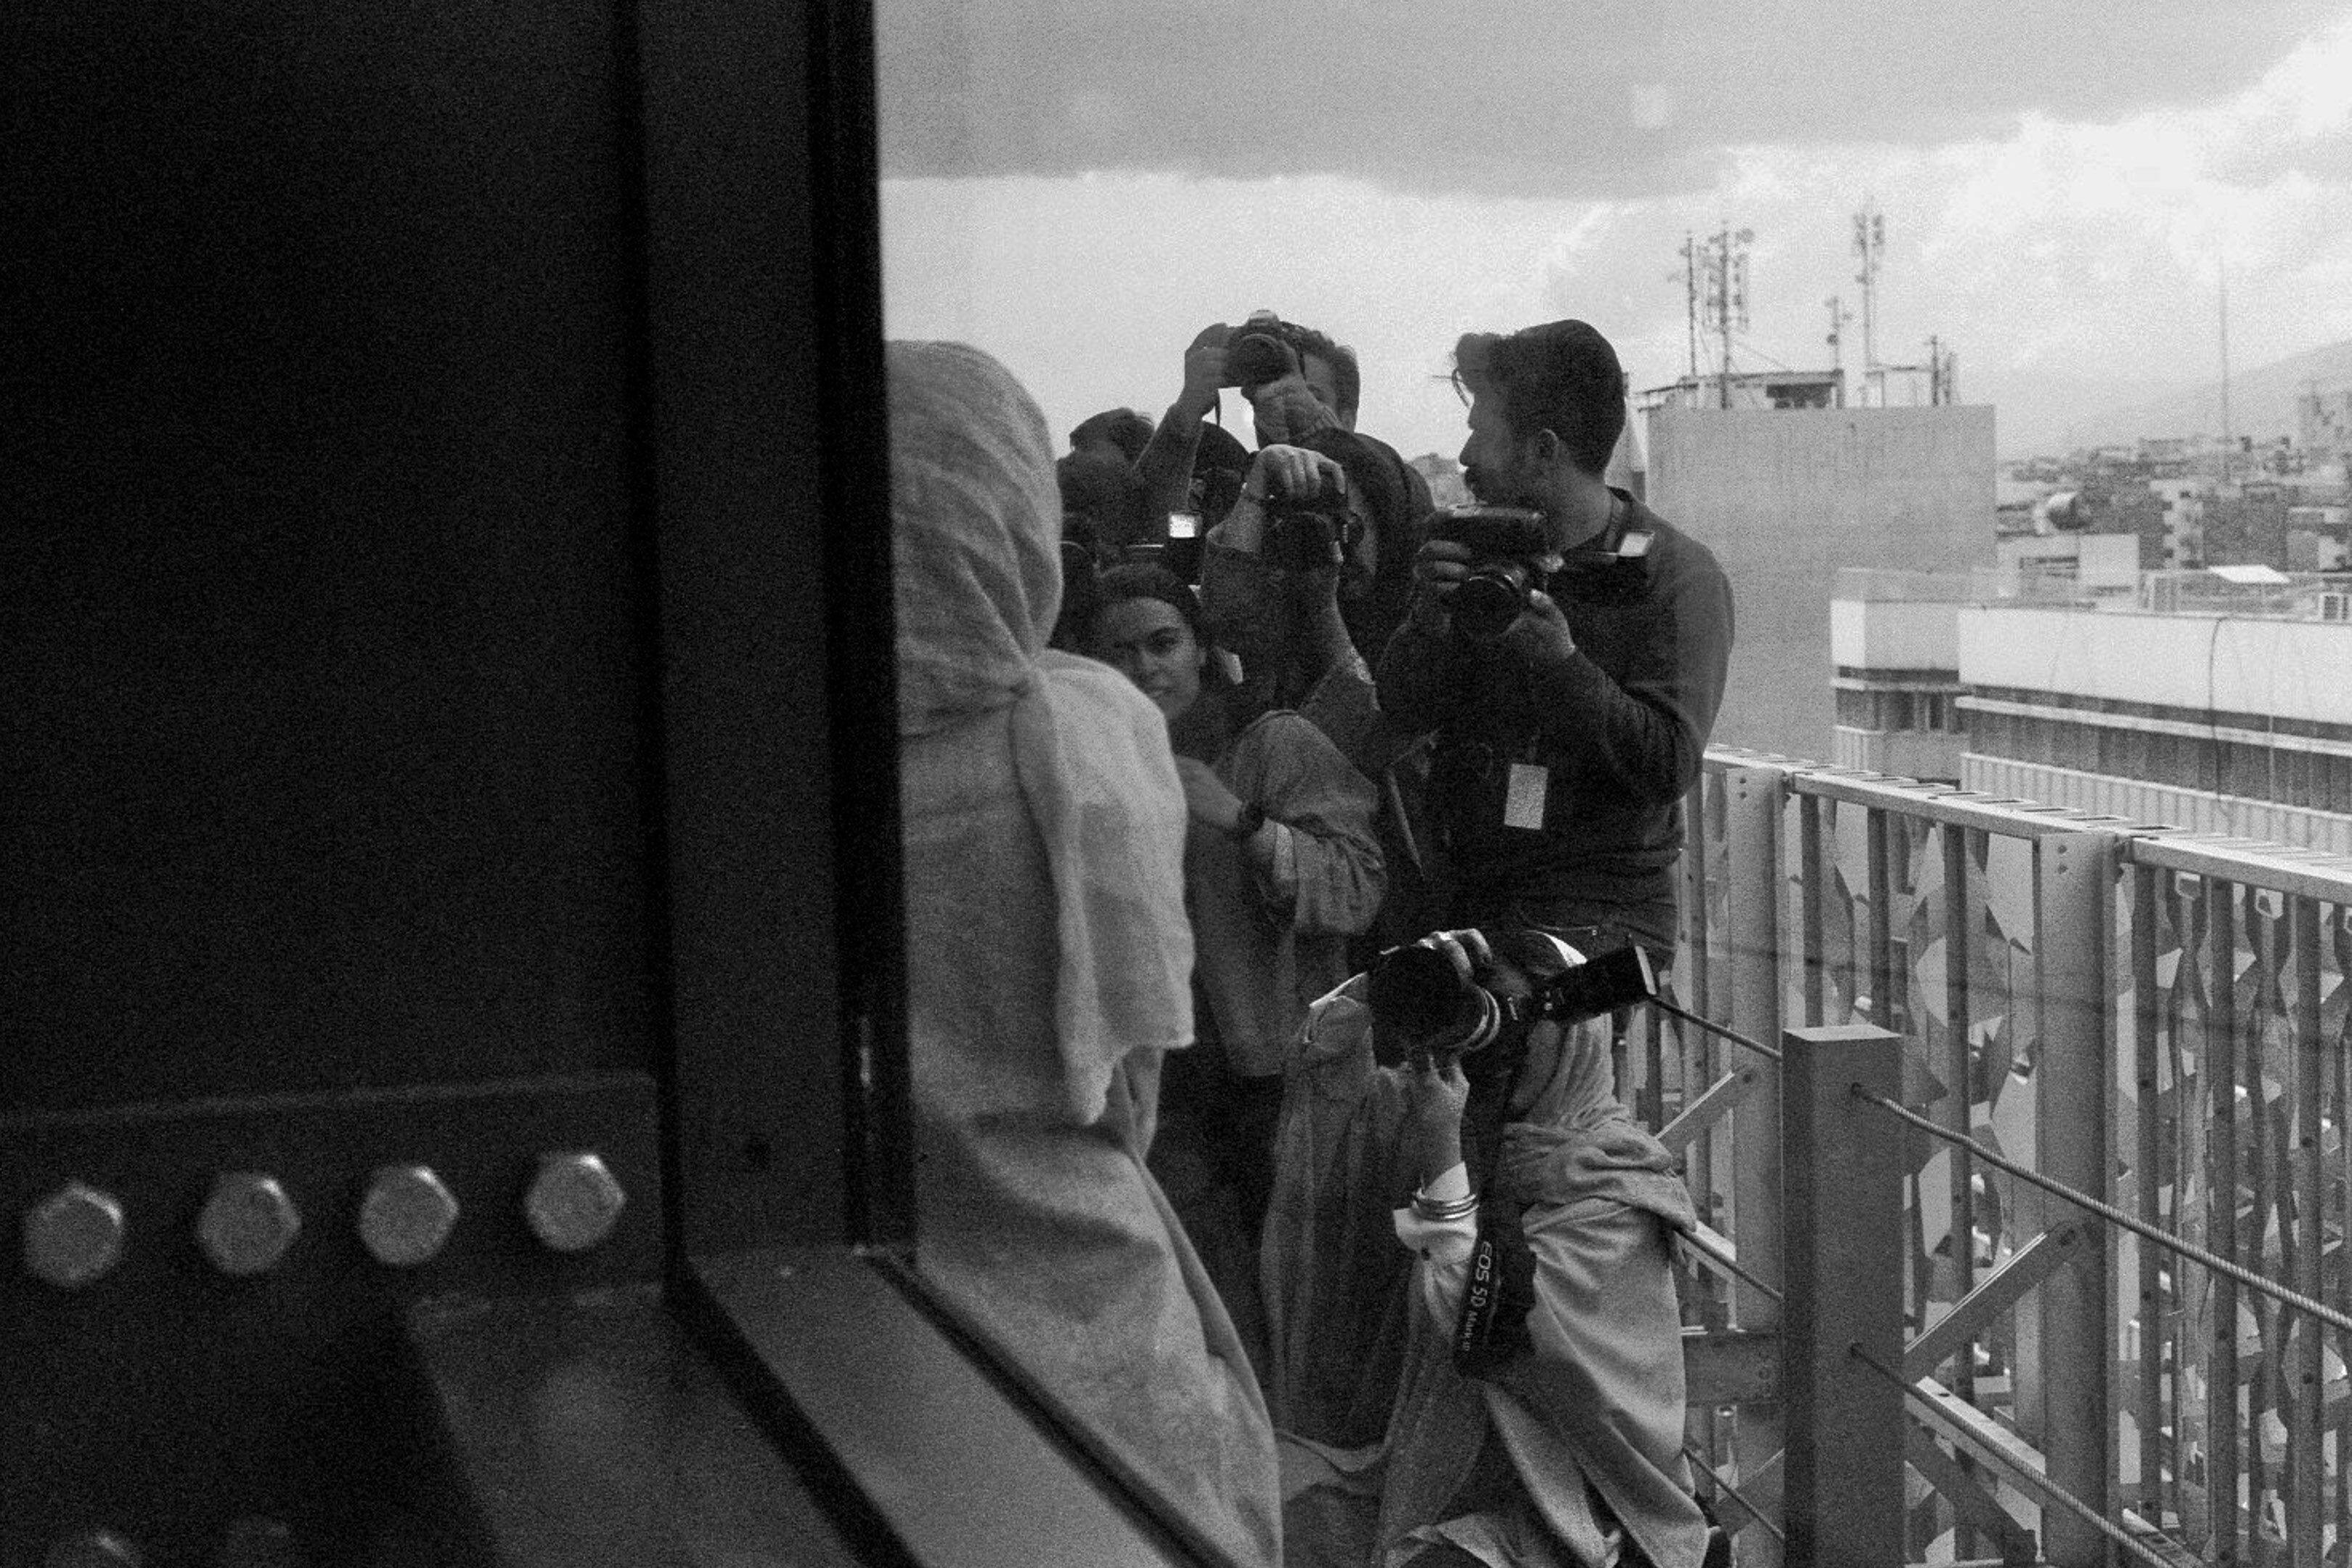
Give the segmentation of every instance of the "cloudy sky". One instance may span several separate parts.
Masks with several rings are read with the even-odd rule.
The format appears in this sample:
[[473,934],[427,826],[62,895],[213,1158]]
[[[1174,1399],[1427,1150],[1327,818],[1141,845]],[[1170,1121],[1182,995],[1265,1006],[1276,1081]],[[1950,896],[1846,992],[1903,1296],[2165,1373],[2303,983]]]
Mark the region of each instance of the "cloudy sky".
[[2068,418],[2219,377],[2225,287],[2229,363],[2239,372],[2352,336],[2352,0],[879,0],[886,314],[893,335],[963,338],[999,354],[1036,394],[1057,434],[1095,410],[1126,404],[1157,415],[1178,390],[1182,349],[1201,326],[1266,306],[1356,346],[1366,372],[1361,426],[1411,453],[1459,448],[1462,412],[1442,379],[1456,336],[1575,314],[1613,338],[1638,387],[1669,383],[1690,367],[1683,246],[1727,228],[1748,230],[1749,327],[1732,337],[1735,369],[1829,368],[1832,297],[1852,314],[1840,355],[1851,374],[1863,357],[1853,217],[1869,203],[1885,219],[1874,339],[1882,363],[1919,363],[1932,336],[1958,354],[1962,399],[1996,405],[2003,455],[2063,447]]

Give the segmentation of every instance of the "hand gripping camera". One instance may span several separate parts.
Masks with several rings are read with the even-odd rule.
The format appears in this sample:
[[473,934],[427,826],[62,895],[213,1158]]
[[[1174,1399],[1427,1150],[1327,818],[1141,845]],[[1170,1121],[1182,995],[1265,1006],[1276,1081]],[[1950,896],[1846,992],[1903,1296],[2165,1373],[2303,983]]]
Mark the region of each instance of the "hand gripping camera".
[[1297,353],[1282,333],[1283,322],[1270,309],[1253,312],[1243,325],[1231,329],[1227,340],[1223,384],[1245,388],[1268,384],[1302,368]]
[[1483,932],[1472,930],[1442,933],[1381,952],[1367,973],[1368,1002],[1375,1019],[1413,1043],[1413,1049],[1458,1058],[1485,1050],[1500,1040],[1524,1041],[1528,1026],[1544,1019],[1571,1024],[1657,997],[1656,975],[1646,951],[1635,943],[1570,965],[1547,979],[1535,982],[1526,994],[1498,994],[1492,986],[1497,961]]
[[1551,551],[1543,513],[1526,508],[1466,504],[1442,509],[1433,525],[1433,536],[1463,543],[1472,552],[1469,573],[1448,598],[1445,605],[1454,630],[1474,640],[1491,641],[1502,636],[1528,606],[1530,591],[1545,574],[1537,562]]
[[1334,468],[1323,470],[1323,484],[1311,495],[1270,494],[1263,505],[1265,524],[1259,555],[1269,565],[1294,571],[1337,567],[1354,553],[1363,525],[1348,506],[1346,472]]

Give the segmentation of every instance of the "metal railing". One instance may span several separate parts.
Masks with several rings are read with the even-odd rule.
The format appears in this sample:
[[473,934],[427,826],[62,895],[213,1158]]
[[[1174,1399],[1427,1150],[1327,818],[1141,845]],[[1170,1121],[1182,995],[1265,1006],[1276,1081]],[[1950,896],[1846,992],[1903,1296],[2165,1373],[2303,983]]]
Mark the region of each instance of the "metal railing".
[[[1683,1157],[1703,1223],[1689,1247],[1693,1349],[1775,1343],[1778,1386],[1694,1407],[1691,1436],[1743,1561],[2335,1563],[2352,1551],[2352,1387],[2343,1353],[2352,1324],[2352,1148],[2342,1133],[2352,1087],[2352,862],[1746,752],[1716,751],[1689,805],[1678,1000],[1625,1063],[1632,1089]],[[1884,1526],[1864,1525],[1864,1473],[1889,1489]],[[1829,1454],[1859,1469],[1824,1479]],[[1822,1530],[1852,1536],[1829,1556]]]

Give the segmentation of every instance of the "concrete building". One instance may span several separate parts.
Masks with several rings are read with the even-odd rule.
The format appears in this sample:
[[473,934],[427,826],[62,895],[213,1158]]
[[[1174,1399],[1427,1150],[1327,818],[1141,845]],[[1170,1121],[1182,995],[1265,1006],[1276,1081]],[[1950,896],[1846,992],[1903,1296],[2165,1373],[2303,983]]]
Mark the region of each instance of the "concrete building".
[[1718,743],[1819,758],[1831,755],[1835,721],[1832,692],[1820,677],[1831,658],[1831,598],[1835,574],[1843,567],[1962,571],[1994,564],[1994,413],[1989,405],[1788,411],[1657,407],[1647,414],[1648,488],[1653,506],[1713,549],[1731,580],[1738,626],[1728,687],[1713,737]]
[[1847,568],[1837,573],[1831,623],[1834,738],[1832,758],[1839,765],[1925,780],[1958,783],[1966,742],[1958,700],[1966,692],[1960,679],[1957,633],[1959,605],[1983,596],[1990,584],[1984,574]]
[[2068,591],[2056,574],[1840,573],[1832,616],[1837,763],[2157,824],[2352,854],[2352,581],[2237,566],[2143,575],[2131,597]]

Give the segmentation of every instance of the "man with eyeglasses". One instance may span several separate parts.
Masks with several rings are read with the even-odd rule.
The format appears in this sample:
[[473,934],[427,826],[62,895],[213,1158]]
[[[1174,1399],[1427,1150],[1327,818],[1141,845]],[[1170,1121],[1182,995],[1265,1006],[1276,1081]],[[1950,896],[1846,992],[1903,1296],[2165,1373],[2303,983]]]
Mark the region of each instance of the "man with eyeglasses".
[[1505,335],[1466,334],[1456,346],[1455,384],[1468,407],[1469,436],[1460,457],[1476,507],[1439,514],[1415,559],[1413,608],[1380,658],[1376,690],[1384,718],[1409,731],[1436,736],[1428,793],[1443,853],[1445,924],[1589,930],[1601,949],[1629,940],[1670,956],[1676,942],[1675,866],[1682,846],[1677,804],[1696,782],[1723,692],[1733,635],[1733,595],[1712,552],[1603,477],[1625,421],[1625,378],[1612,346],[1587,322],[1562,320]]

